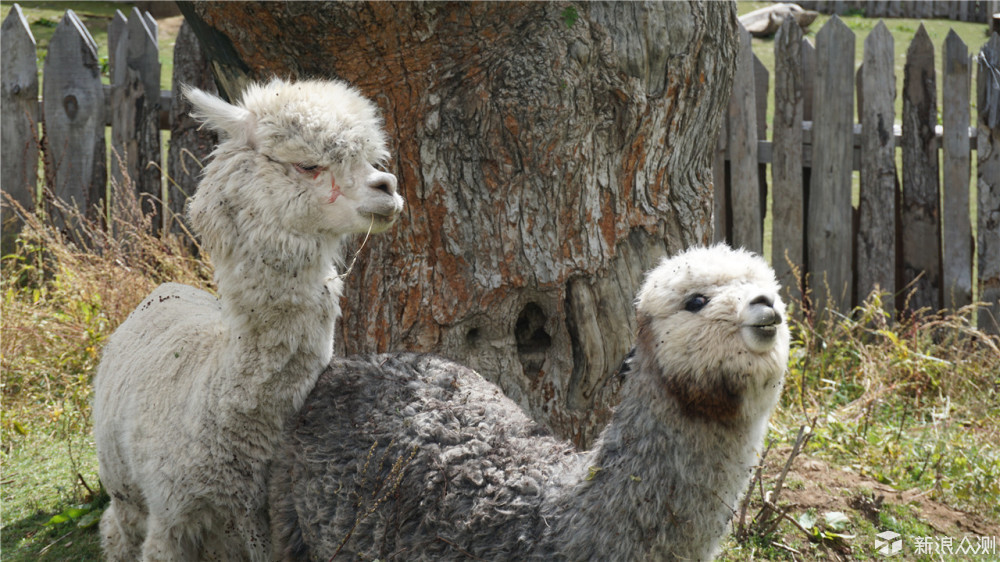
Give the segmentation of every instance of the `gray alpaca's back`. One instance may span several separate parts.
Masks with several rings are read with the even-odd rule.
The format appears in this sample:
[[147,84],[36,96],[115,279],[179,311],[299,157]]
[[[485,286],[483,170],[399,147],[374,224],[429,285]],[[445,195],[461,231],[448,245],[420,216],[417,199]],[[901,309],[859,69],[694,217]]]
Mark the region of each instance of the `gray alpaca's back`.
[[528,418],[502,391],[465,367],[432,355],[404,354],[334,359],[288,429],[287,440],[274,459],[271,504],[273,545],[286,545],[282,560],[312,560],[316,553],[342,552],[343,559],[418,560],[470,559],[469,555],[486,560],[522,560],[529,557],[545,524],[539,517],[544,485],[551,485],[574,464],[574,449]]

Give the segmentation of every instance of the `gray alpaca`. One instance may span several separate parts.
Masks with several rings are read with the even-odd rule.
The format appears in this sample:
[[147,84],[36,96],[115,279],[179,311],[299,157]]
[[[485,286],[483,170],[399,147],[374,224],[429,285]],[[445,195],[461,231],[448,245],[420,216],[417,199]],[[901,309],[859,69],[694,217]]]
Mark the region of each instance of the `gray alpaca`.
[[789,336],[774,274],[763,260],[746,252],[719,246],[689,250],[665,261],[649,273],[637,299],[638,329],[636,346],[623,365],[622,401],[592,450],[582,453],[536,424],[494,386],[469,369],[433,355],[393,354],[333,360],[298,415],[289,422],[284,444],[276,453],[270,490],[272,538],[276,558],[287,560],[707,560],[714,557],[758,456],[768,420],[781,391],[788,354]]

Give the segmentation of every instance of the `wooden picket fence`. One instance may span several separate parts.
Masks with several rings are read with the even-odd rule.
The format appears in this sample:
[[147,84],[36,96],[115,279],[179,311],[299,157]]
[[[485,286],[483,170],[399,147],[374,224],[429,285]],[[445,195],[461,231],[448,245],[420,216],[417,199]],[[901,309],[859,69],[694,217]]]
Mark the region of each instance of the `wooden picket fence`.
[[[934,48],[922,25],[907,50],[902,117],[897,120],[894,109],[893,38],[881,21],[865,40],[863,61],[855,75],[855,34],[835,16],[817,33],[815,49],[790,19],[775,38],[773,140],[765,139],[764,113],[770,78],[751,52],[749,33],[741,32],[741,48],[726,125],[719,139],[715,165],[715,237],[761,253],[767,189],[773,200],[771,256],[782,285],[793,288],[791,297],[802,298],[799,279],[807,278],[814,309],[846,312],[875,289],[897,295],[884,303],[887,312],[926,307],[957,309],[974,301],[988,304],[978,314],[980,327],[997,334],[1000,315],[1000,65],[1000,37],[995,33],[975,58],[954,31],[944,41],[943,95],[939,126]],[[977,177],[978,213],[975,240],[970,215],[970,164],[973,152],[978,155]],[[970,128],[970,86],[972,66],[978,68],[978,127]],[[852,170],[860,170],[860,203],[852,206]],[[860,123],[853,121],[855,87],[858,92]],[[902,150],[902,182],[896,164],[896,149]],[[973,284],[974,252],[978,255],[977,278]],[[771,185],[765,180],[770,167]]]
[[[209,131],[198,131],[197,125],[188,115],[189,107],[179,96],[175,86],[184,83],[215,92],[210,70],[192,31],[185,23],[175,43],[173,83],[176,91],[160,91],[160,69],[156,20],[134,8],[128,18],[118,11],[109,26],[109,71],[112,85],[103,85],[97,45],[76,14],[69,9],[54,31],[43,68],[44,83],[40,102],[35,40],[19,6],[15,4],[2,24],[2,48],[5,60],[0,72],[2,87],[2,190],[28,211],[35,209],[40,155],[44,166],[45,198],[49,219],[69,233],[74,229],[51,203],[56,198],[76,206],[90,219],[102,220],[106,215],[109,172],[111,181],[135,187],[144,212],[155,213],[157,230],[175,229],[187,194],[193,193],[201,163],[217,142]],[[19,219],[5,199],[3,203],[3,239],[7,244],[20,229]],[[171,132],[167,166],[162,163],[161,128]],[[110,127],[110,151],[106,145],[106,127]]]
[[995,0],[816,0],[796,1],[802,8],[825,14],[834,14],[861,13],[870,18],[898,18],[921,19],[940,18],[968,22],[987,22],[993,13],[1000,12],[1000,1]]
[[[815,49],[795,25],[787,24],[775,39],[774,119],[772,140],[766,140],[765,105],[770,77],[751,52],[749,35],[743,32],[734,89],[715,161],[715,237],[762,253],[767,190],[773,198],[771,259],[785,287],[800,288],[796,279],[809,279],[815,308],[845,312],[876,288],[899,295],[898,302],[886,301],[886,308],[958,308],[976,300],[990,305],[978,314],[981,327],[998,333],[1000,307],[1000,40],[996,34],[973,60],[958,35],[950,34],[944,45],[942,123],[939,127],[932,45],[921,28],[909,47],[903,116],[894,116],[893,40],[882,24],[865,39],[864,70],[855,77],[854,34],[835,16],[817,33]],[[160,91],[155,19],[146,13],[116,14],[109,28],[111,86],[103,86],[95,42],[73,12],[69,10],[55,30],[44,66],[44,89],[39,103],[35,43],[21,10],[15,4],[2,24],[2,190],[29,210],[34,206],[41,156],[47,193],[85,209],[93,217],[105,217],[108,179],[131,183],[140,195],[145,211],[155,213],[159,229],[174,229],[186,198],[194,190],[201,164],[217,140],[199,129],[176,91]],[[190,84],[214,92],[214,82],[193,34],[185,23],[176,42],[173,85]],[[974,152],[978,158],[978,215],[975,241],[970,220],[970,162]],[[970,128],[970,78],[973,65],[978,69],[978,127]],[[4,239],[16,233],[18,226],[5,201],[3,205]],[[160,129],[170,129],[171,137],[166,167],[161,158]],[[860,204],[851,205],[852,170],[860,170]],[[860,124],[853,119],[855,86],[859,100]],[[896,168],[896,150],[902,150],[902,175]],[[110,127],[111,151],[105,145],[105,127]]]

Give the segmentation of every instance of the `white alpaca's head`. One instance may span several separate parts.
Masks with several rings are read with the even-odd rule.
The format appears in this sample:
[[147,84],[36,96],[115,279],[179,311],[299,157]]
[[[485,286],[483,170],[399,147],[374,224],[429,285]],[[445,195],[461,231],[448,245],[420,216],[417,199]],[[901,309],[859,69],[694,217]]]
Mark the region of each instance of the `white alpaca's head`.
[[649,273],[637,297],[638,343],[648,361],[656,361],[653,370],[662,374],[664,389],[676,398],[683,412],[694,417],[723,421],[742,415],[754,415],[773,407],[781,386],[789,352],[789,331],[784,319],[785,307],[779,296],[779,285],[772,270],[763,259],[749,252],[719,245],[711,247],[691,249],[665,260]]
[[250,85],[236,106],[192,87],[184,91],[194,107],[193,115],[221,134],[221,141],[188,208],[191,222],[211,254],[226,253],[237,243],[252,243],[270,240],[279,247],[295,253],[296,246],[314,244],[315,240],[357,233],[384,231],[393,224],[403,207],[395,176],[378,169],[389,157],[377,107],[354,89],[340,82],[313,80],[294,82],[275,79],[265,84]]

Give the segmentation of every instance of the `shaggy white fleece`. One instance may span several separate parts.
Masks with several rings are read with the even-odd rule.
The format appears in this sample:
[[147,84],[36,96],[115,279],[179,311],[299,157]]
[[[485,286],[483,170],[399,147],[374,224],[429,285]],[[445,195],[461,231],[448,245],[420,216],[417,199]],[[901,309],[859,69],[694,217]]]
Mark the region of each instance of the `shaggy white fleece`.
[[781,392],[790,343],[775,275],[762,259],[744,251],[717,246],[693,249],[666,260],[649,273],[637,299],[638,342],[618,374],[624,378],[620,404],[592,450],[580,453],[533,422],[498,389],[469,369],[435,356],[404,354],[334,359],[289,428],[276,457],[270,494],[275,557],[285,560],[330,560],[339,554],[345,560],[599,560],[603,561],[706,560],[714,557],[758,457],[768,420]]
[[274,82],[250,87],[236,106],[197,90],[186,91],[198,117],[223,136],[188,207],[191,223],[213,261],[219,298],[192,287],[167,283],[150,294],[108,340],[95,381],[94,421],[101,479],[112,500],[100,523],[104,550],[109,560],[266,560],[269,549],[266,496],[269,461],[285,419],[299,408],[331,355],[342,284],[335,269],[345,236],[389,228],[403,207],[394,176],[374,168],[389,156],[376,107],[353,89],[337,81]]

